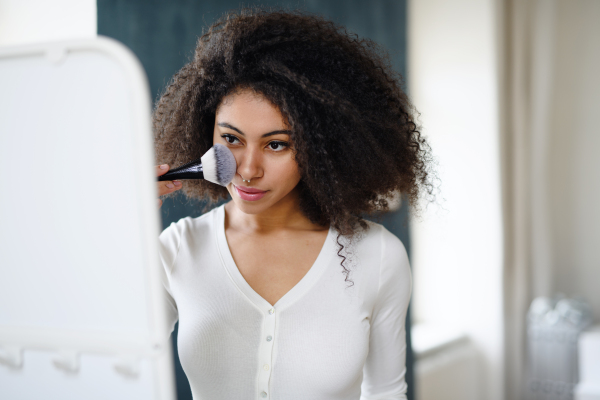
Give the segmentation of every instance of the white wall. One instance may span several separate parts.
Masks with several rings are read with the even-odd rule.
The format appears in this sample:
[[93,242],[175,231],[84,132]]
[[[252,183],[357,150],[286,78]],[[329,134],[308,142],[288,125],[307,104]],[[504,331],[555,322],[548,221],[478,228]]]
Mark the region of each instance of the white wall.
[[478,398],[482,400],[499,400],[503,398],[502,276],[503,256],[499,156],[498,84],[496,22],[496,2],[492,0],[416,0],[409,3],[409,26],[408,79],[410,95],[421,116],[423,132],[427,137],[439,162],[438,173],[441,180],[441,206],[430,206],[421,219],[412,221],[412,260],[414,275],[414,292],[413,303],[416,322],[424,322],[461,329],[469,336],[481,358],[481,382],[475,377],[465,384],[482,387]]
[[0,46],[18,45],[32,43],[84,38],[94,38],[97,34],[97,13],[96,0],[0,0]]
[[418,400],[481,400],[481,393],[485,391],[478,380],[472,378],[480,376],[479,372],[481,367],[479,363],[481,359],[472,343],[468,341],[463,341],[433,354],[428,354],[417,362],[415,366],[415,390]]
[[558,4],[557,14],[553,98],[553,120],[550,126],[549,182],[551,213],[550,217],[552,232],[553,288],[568,295],[583,295],[592,305],[596,321],[600,321],[600,2],[593,0],[580,0],[574,1],[560,0]]

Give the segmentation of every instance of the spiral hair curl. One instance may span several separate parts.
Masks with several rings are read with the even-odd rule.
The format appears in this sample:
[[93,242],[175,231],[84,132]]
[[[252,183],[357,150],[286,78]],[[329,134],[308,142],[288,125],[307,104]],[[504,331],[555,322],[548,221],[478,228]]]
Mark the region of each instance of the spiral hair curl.
[[[194,58],[175,74],[157,103],[153,115],[156,161],[160,164],[179,165],[201,156],[211,147],[216,111],[224,97],[242,89],[249,89],[263,96],[279,109],[292,130],[291,139],[300,173],[300,205],[303,213],[314,223],[333,226],[340,234],[352,237],[357,230],[367,228],[363,215],[388,209],[388,197],[400,191],[417,210],[417,201],[423,192],[432,194],[433,186],[430,180],[430,148],[420,133],[413,117],[416,112],[401,88],[403,78],[393,70],[386,52],[372,41],[347,32],[345,28],[321,17],[295,11],[268,11],[257,9],[243,9],[227,14],[215,23],[198,39]],[[213,202],[228,196],[226,188],[201,180],[185,180],[182,189],[188,198],[210,198]],[[340,254],[346,278],[349,271],[344,266],[345,257]]]

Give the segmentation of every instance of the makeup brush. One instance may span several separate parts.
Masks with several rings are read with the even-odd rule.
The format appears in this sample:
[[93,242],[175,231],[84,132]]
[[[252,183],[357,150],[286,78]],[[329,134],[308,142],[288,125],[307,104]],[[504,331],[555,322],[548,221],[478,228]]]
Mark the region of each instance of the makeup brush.
[[158,181],[192,179],[204,179],[222,186],[226,186],[234,177],[237,167],[237,163],[232,153],[226,146],[219,144],[215,144],[201,157],[179,167],[169,171],[165,174],[158,177]]

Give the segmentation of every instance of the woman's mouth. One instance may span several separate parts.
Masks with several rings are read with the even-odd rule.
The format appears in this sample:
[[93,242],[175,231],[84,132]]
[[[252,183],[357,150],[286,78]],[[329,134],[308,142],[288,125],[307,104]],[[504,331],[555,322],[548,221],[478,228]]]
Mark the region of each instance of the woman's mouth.
[[241,186],[236,186],[234,183],[234,187],[238,195],[242,200],[251,201],[256,201],[262,198],[268,192],[257,189]]

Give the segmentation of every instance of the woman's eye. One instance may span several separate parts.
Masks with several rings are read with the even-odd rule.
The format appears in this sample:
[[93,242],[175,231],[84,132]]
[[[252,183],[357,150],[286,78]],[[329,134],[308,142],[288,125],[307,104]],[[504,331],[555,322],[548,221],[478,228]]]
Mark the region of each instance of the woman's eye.
[[235,144],[238,139],[238,138],[233,135],[228,135],[227,134],[220,136],[223,138],[227,141],[227,143],[231,144]]
[[288,144],[284,142],[273,141],[268,144],[268,146],[271,150],[276,151],[281,151],[288,147]]

